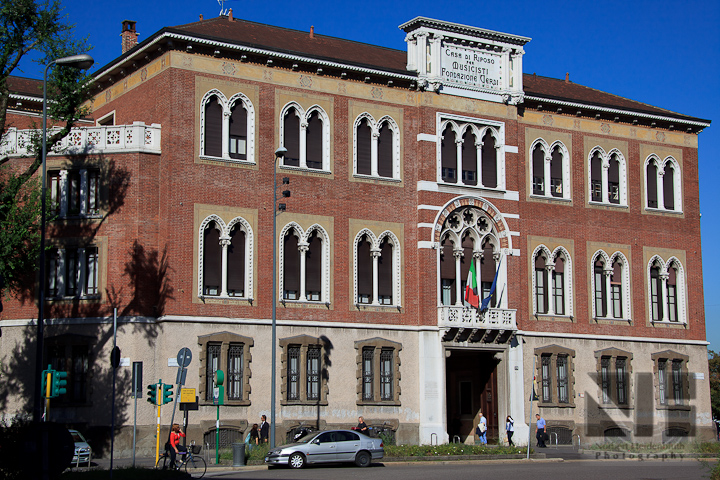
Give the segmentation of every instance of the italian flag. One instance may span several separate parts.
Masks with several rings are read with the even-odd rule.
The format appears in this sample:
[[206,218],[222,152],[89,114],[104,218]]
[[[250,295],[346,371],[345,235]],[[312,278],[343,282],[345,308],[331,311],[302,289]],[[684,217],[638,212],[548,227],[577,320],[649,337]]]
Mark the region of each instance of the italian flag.
[[465,297],[465,301],[475,308],[479,308],[479,298],[477,281],[477,277],[475,269],[475,261],[476,260],[472,259],[470,268],[466,284]]

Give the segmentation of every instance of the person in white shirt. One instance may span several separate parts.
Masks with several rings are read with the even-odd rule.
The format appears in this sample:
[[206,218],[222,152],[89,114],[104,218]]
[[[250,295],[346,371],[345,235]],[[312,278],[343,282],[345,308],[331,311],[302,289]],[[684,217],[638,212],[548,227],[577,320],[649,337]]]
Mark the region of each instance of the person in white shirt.
[[510,446],[514,446],[514,443],[512,441],[512,437],[514,433],[514,421],[511,416],[508,415],[506,419],[506,430],[508,445]]

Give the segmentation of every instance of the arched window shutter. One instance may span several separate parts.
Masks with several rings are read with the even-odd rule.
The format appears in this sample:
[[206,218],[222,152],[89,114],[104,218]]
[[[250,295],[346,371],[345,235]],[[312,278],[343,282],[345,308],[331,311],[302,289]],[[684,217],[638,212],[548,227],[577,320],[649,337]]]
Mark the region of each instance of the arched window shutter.
[[457,161],[456,134],[448,124],[443,133],[443,138],[441,144],[441,169],[442,181],[450,183],[457,183]]
[[657,168],[654,162],[651,161],[648,165],[646,171],[647,193],[647,206],[651,208],[658,208],[657,187]]
[[674,168],[668,163],[665,168],[663,180],[664,208],[668,210],[674,210],[675,206],[674,197]]
[[384,177],[393,178],[393,154],[394,144],[393,132],[389,125],[385,121],[380,128],[380,133],[378,141],[378,175]]
[[390,301],[392,304],[393,288],[393,246],[386,237],[381,244],[381,255],[378,264],[378,294],[382,297],[387,297],[391,299]]
[[284,248],[283,252],[284,258],[283,279],[285,291],[299,292],[300,288],[300,267],[298,245],[298,239],[291,230],[285,235],[284,242]]
[[306,258],[306,292],[322,292],[322,240],[315,231],[309,241],[309,246]]
[[483,136],[482,159],[482,182],[484,187],[491,188],[495,188],[498,186],[497,179],[497,152],[495,139],[489,131]]
[[372,138],[371,133],[371,129],[368,123],[367,119],[363,119],[358,125],[356,129],[357,153],[357,174],[370,175],[371,173],[371,144]]
[[476,137],[472,131],[468,130],[463,137],[462,152],[462,180],[465,185],[477,185],[477,156]]
[[230,128],[229,132],[230,136],[230,146],[229,150],[231,158],[247,160],[247,111],[242,102],[236,102],[231,111],[230,122]]
[[216,97],[211,97],[205,105],[205,119],[204,154],[209,156],[222,157],[222,119],[223,115],[222,108]]
[[318,113],[319,112],[313,112],[308,120],[307,133],[307,155],[306,160],[308,168],[322,169],[323,163],[323,137],[322,133],[323,127],[323,122]]
[[230,234],[231,239],[231,243],[228,247],[227,258],[227,288],[229,296],[249,296],[244,292],[245,286],[245,246],[246,236],[239,226],[235,226]]
[[283,144],[287,151],[285,155],[283,164],[287,166],[299,166],[299,157],[300,159],[299,145],[300,125],[296,110],[293,108],[289,108],[284,117],[283,135],[284,137]]
[[370,252],[370,244],[367,237],[365,235],[358,244],[357,249],[358,292],[359,296],[368,298],[370,303],[372,301],[373,279],[372,280],[373,268],[372,258]]
[[221,247],[219,241],[219,232],[215,227],[215,223],[211,223],[205,228],[204,237],[203,280],[204,284],[203,293],[207,295],[219,295],[221,284]]

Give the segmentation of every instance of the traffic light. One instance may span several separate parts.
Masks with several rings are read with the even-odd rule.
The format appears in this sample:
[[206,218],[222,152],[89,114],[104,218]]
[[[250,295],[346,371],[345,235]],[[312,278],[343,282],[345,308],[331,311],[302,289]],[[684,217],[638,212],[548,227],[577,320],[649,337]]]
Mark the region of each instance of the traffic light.
[[66,393],[67,377],[68,373],[64,371],[55,371],[52,376],[51,389],[51,393],[50,397],[54,398]]
[[154,405],[158,405],[157,398],[157,384],[152,384],[147,386],[148,393],[148,397],[147,400],[150,404]]
[[42,384],[41,388],[42,396],[46,398],[52,398],[51,392],[51,388],[53,384],[53,375],[55,371],[51,369],[51,365],[48,365],[48,369],[43,371],[41,376]]
[[172,395],[173,397],[173,385],[169,384],[163,384],[162,387],[162,404],[164,404],[172,402],[173,400]]

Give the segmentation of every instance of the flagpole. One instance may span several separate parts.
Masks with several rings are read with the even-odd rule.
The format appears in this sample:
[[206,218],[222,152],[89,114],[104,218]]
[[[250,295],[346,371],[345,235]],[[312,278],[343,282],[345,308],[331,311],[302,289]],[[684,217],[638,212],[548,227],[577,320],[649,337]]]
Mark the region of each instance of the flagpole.
[[532,431],[531,426],[532,422],[533,398],[535,395],[534,387],[535,383],[535,370],[536,366],[535,364],[537,356],[533,355],[533,367],[532,372],[533,380],[531,384],[530,406],[529,413],[529,417],[528,426],[529,430],[528,437],[527,453],[526,457],[529,461],[531,439],[531,435]]

